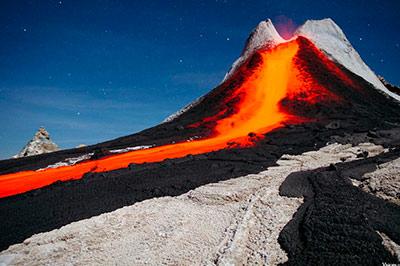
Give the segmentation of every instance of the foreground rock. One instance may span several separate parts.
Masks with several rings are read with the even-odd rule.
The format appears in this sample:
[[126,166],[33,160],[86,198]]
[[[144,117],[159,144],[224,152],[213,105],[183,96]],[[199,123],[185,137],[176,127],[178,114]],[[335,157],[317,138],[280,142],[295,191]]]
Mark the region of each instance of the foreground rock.
[[[396,244],[400,243],[400,206],[382,198],[374,193],[368,193],[353,185],[364,180],[367,174],[373,172],[376,179],[385,180],[384,172],[393,172],[393,170],[377,171],[376,170],[385,168],[387,164],[396,165],[400,155],[400,148],[391,148],[378,155],[372,155],[367,151],[360,150],[358,156],[359,160],[345,161],[316,169],[291,173],[282,184],[280,188],[280,195],[285,196],[304,199],[304,203],[298,208],[296,214],[280,233],[279,240],[280,245],[288,254],[289,259],[287,265],[308,265],[312,264],[323,265],[372,265],[395,264],[399,262],[396,252]],[[393,187],[388,187],[391,182],[382,182],[380,188],[384,191],[392,191]],[[386,240],[383,235],[387,236]]]
[[359,185],[363,190],[383,199],[399,205],[400,205],[400,158],[383,164],[375,171],[364,175],[362,180]]
[[297,156],[285,155],[277,162],[278,166],[269,167],[266,171],[203,186],[177,197],[162,197],[148,200],[85,220],[73,223],[53,231],[32,236],[20,244],[14,245],[0,254],[0,262],[12,265],[30,265],[34,262],[39,265],[54,264],[133,264],[137,265],[150,264],[154,265],[167,264],[187,265],[192,264],[216,264],[220,265],[263,264],[274,265],[287,261],[287,256],[278,243],[279,234],[303,202],[303,198],[291,198],[279,195],[279,188],[284,180],[293,172],[309,170],[327,166],[334,163],[359,159],[359,154],[367,153],[370,157],[385,151],[381,146],[367,143],[356,146],[333,144],[316,151],[307,152]]

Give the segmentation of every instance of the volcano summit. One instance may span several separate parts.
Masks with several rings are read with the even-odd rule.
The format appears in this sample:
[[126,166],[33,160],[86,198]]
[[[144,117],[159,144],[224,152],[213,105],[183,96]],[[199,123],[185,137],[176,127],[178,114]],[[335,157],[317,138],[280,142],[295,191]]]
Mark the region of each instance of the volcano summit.
[[162,124],[135,134],[90,146],[0,162],[0,217],[2,221],[0,247],[6,250],[1,253],[0,260],[13,264],[27,264],[31,261],[69,263],[113,263],[117,262],[191,264],[292,264],[299,265],[322,264],[370,264],[395,263],[399,261],[400,225],[399,189],[400,97],[387,89],[363,61],[337,25],[330,19],[308,21],[296,31],[291,39],[285,40],[278,33],[270,20],[261,22],[250,35],[243,51],[218,87],[168,118]]

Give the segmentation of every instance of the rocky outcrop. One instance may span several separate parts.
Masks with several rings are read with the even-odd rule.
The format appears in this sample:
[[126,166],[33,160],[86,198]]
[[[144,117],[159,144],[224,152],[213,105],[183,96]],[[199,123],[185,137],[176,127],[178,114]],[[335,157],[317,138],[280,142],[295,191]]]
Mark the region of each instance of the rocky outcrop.
[[46,130],[44,127],[40,127],[38,131],[35,134],[32,140],[30,140],[27,144],[18,154],[13,157],[17,158],[35,155],[52,152],[59,150],[59,147],[51,140],[50,135]]
[[378,197],[396,204],[400,205],[400,158],[395,160],[379,165],[379,168],[375,171],[364,175],[359,187],[366,192],[372,193],[374,195]]

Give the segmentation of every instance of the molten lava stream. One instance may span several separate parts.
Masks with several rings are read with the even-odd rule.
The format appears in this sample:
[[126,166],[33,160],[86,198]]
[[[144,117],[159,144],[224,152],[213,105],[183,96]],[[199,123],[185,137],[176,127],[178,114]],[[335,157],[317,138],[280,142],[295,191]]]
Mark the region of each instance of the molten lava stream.
[[265,51],[260,51],[262,61],[243,84],[233,92],[237,95],[244,94],[235,114],[217,121],[213,136],[208,138],[187,142],[172,144],[141,150],[134,151],[113,155],[96,160],[86,161],[75,165],[32,171],[24,171],[0,176],[0,198],[21,193],[48,185],[58,180],[63,181],[81,178],[86,172],[101,172],[128,167],[130,163],[158,162],[168,158],[177,158],[192,154],[199,154],[227,148],[227,142],[234,141],[242,145],[248,145],[248,133],[252,132],[260,134],[268,132],[282,125],[282,123],[293,117],[280,110],[279,105],[280,101],[285,98],[288,93],[288,84],[299,83],[296,79],[296,69],[293,59],[299,48],[298,41],[294,40]]

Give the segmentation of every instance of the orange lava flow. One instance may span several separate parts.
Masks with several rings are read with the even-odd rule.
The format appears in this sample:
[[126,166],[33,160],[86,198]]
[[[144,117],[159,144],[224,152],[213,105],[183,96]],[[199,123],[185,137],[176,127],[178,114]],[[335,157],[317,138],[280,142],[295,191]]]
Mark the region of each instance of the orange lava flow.
[[293,60],[299,48],[298,42],[294,40],[268,50],[259,52],[262,57],[262,61],[240,87],[235,89],[233,95],[243,95],[236,112],[230,116],[217,121],[213,136],[205,139],[201,139],[188,142],[177,143],[112,155],[95,160],[86,161],[69,166],[64,166],[33,171],[23,171],[4,175],[0,175],[0,197],[10,196],[46,186],[57,181],[63,181],[81,178],[86,172],[103,172],[127,167],[132,163],[158,162],[168,158],[177,158],[192,154],[199,154],[218,150],[228,147],[228,142],[234,142],[244,146],[249,145],[248,136],[249,132],[260,134],[266,133],[281,126],[285,122],[294,117],[282,111],[279,104],[289,93],[289,87],[295,88],[299,87],[298,72]]

